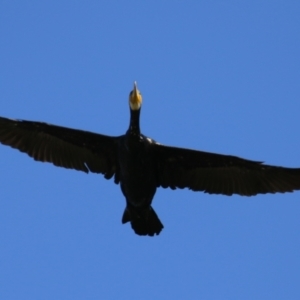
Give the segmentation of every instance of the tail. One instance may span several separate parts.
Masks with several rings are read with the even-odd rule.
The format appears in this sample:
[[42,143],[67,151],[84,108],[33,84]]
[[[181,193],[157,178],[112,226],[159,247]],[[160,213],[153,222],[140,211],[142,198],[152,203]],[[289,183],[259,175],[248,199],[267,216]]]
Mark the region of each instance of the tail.
[[131,226],[135,233],[139,235],[147,235],[151,236],[158,235],[164,227],[157,215],[151,206],[147,207],[148,208],[142,210],[126,206],[122,219],[122,223],[125,224],[123,223],[131,222]]

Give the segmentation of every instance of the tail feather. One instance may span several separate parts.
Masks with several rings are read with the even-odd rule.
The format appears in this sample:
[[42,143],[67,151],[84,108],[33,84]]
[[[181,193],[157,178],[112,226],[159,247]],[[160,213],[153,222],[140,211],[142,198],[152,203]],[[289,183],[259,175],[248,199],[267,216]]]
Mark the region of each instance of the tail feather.
[[122,219],[122,223],[125,224],[123,223],[131,222],[131,226],[135,233],[139,235],[147,235],[151,236],[158,235],[164,227],[157,215],[151,206],[147,208],[142,210],[138,210],[127,206],[125,209]]

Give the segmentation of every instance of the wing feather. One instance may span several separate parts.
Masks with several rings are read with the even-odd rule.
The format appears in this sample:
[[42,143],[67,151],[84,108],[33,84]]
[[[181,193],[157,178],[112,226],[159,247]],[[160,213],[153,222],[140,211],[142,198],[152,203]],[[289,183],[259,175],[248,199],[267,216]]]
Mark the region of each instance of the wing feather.
[[252,196],[258,194],[291,192],[295,190],[300,190],[300,168],[288,168],[266,165],[261,162],[244,159],[235,156],[223,155],[206,152],[180,148],[164,146],[160,144],[155,144],[153,150],[155,154],[157,170],[157,186],[161,186],[165,188],[169,187],[173,189],[178,188],[188,188],[195,191],[201,191],[211,194],[221,194],[228,195],[237,194],[245,196]]
[[117,165],[117,149],[118,137],[111,137],[86,131],[72,129],[44,123],[19,120],[14,120],[0,117],[0,143],[10,146],[24,152],[37,161],[49,162],[57,166],[85,172],[103,173],[106,178],[111,178],[116,171]]

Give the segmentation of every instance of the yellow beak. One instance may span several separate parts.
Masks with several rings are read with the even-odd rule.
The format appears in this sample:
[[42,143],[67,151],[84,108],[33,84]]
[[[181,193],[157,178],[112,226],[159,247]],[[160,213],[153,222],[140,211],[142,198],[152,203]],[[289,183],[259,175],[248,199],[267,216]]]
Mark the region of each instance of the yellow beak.
[[140,92],[137,88],[137,83],[135,80],[133,89],[129,96],[129,103],[132,110],[136,110],[140,109],[142,102],[142,97]]

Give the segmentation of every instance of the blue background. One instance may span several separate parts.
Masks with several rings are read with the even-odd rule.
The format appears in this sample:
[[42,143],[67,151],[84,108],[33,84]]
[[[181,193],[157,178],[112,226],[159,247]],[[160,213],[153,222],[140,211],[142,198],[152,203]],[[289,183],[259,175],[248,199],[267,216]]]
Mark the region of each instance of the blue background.
[[[164,144],[234,155],[277,165],[300,168],[299,116],[300,102],[300,5],[298,1],[95,1],[0,1],[0,116],[39,121],[111,135],[121,135],[127,130],[129,122],[128,95],[136,79],[144,98],[141,118],[141,132]],[[0,299],[268,299],[300,299],[300,192],[252,197],[210,195],[188,191],[158,190],[153,205],[165,226],[158,238],[140,237],[134,234],[129,225],[120,225],[125,203],[120,188],[100,175],[77,172],[35,162],[26,155],[1,145],[0,150]]]

